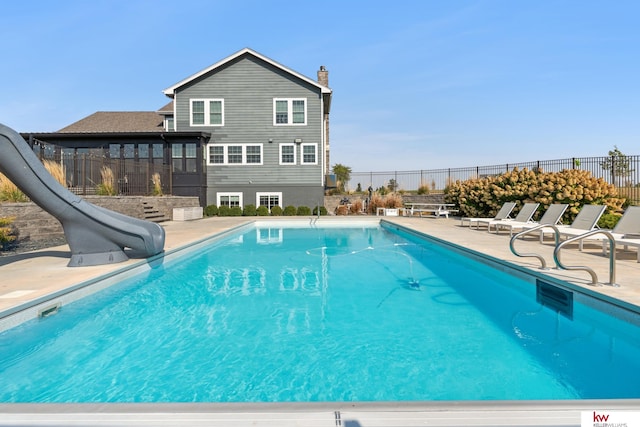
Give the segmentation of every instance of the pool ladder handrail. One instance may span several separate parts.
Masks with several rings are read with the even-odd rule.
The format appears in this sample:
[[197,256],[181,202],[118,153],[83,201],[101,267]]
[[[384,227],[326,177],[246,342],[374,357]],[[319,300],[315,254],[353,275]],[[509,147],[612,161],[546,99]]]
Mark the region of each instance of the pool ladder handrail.
[[540,224],[530,228],[522,231],[512,236],[509,244],[511,252],[515,255],[521,257],[534,257],[538,259],[541,263],[540,269],[546,270],[549,269],[546,264],[545,258],[536,253],[520,253],[515,249],[514,244],[517,238],[538,230],[548,227],[554,229],[555,239],[555,244],[557,248],[559,242],[560,234],[558,229],[555,225],[549,224]]
[[582,240],[596,234],[604,234],[609,241],[609,280],[608,285],[615,287],[619,286],[616,282],[616,261],[615,238],[608,230],[596,229],[568,239],[559,244],[557,244],[554,250],[554,260],[557,266],[560,268],[568,270],[585,270],[591,275],[592,281],[591,285],[599,286],[597,276],[594,270],[587,266],[567,266],[563,265],[560,259],[560,250],[567,244]]
[[582,240],[596,234],[603,234],[608,238],[610,246],[609,255],[609,283],[606,284],[616,287],[620,286],[616,282],[616,272],[615,239],[609,231],[597,229],[589,231],[585,233],[568,239],[560,243],[560,232],[556,225],[549,224],[541,224],[518,233],[513,236],[510,240],[510,249],[513,254],[520,257],[534,257],[540,260],[541,264],[541,269],[548,269],[544,257],[535,253],[520,253],[515,250],[514,243],[517,238],[531,232],[543,229],[548,227],[554,230],[555,237],[554,260],[557,268],[568,270],[582,270],[586,271],[590,274],[592,281],[591,285],[599,286],[597,276],[594,270],[586,266],[567,266],[562,263],[560,255],[560,250],[567,244]]

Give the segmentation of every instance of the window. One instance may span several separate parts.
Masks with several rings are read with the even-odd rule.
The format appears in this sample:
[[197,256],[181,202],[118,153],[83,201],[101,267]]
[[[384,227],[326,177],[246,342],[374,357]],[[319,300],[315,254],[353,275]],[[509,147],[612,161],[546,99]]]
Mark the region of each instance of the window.
[[225,163],[224,158],[225,160],[224,153],[224,146],[214,145],[210,145],[209,148],[209,163],[212,164],[223,164]]
[[174,120],[173,116],[166,116],[165,121],[165,130],[168,131],[174,131]]
[[174,144],[171,146],[172,158],[172,164],[174,172],[182,172],[193,173],[197,172],[197,147],[195,143],[187,143],[185,144]]
[[244,205],[242,205],[242,193],[217,193],[216,197],[217,199],[217,205],[220,206],[234,207],[236,206],[240,207]]
[[306,125],[306,99],[274,99],[274,125]]
[[295,144],[280,144],[280,165],[291,164],[296,164],[295,148]]
[[317,164],[317,144],[301,144],[302,152],[302,164]]
[[183,148],[182,144],[172,144],[172,160],[173,170],[176,172],[182,172],[184,168],[183,167]]
[[278,206],[282,207],[282,193],[280,192],[271,193],[261,192],[256,192],[256,206],[266,206],[270,211],[273,206]]
[[224,99],[193,99],[191,102],[191,126],[224,126]]
[[216,165],[262,165],[262,144],[208,144],[208,150],[207,165]]

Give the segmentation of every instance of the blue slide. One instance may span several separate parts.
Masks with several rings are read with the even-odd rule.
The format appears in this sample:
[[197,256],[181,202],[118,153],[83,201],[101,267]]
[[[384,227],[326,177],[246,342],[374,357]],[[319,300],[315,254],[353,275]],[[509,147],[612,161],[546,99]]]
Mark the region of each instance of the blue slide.
[[68,267],[110,264],[127,260],[126,247],[132,257],[146,258],[161,253],[164,247],[165,237],[164,229],[158,224],[124,215],[89,203],[69,191],[56,181],[20,135],[12,129],[0,124],[0,172],[6,176],[34,202],[61,222],[68,243],[71,250],[71,258]]

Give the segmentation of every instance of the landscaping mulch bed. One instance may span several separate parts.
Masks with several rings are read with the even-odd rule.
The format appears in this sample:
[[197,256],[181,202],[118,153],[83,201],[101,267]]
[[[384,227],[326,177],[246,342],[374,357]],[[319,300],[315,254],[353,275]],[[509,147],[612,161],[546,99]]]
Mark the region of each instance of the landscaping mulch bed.
[[33,240],[28,239],[19,241],[5,248],[0,248],[0,256],[7,256],[44,249],[64,245],[67,243],[64,236],[57,237],[53,237],[45,239]]

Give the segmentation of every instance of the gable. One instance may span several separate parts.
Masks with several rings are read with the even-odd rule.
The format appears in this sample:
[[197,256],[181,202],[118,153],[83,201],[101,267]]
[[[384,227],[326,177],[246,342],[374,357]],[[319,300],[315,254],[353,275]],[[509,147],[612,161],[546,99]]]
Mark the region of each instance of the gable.
[[230,65],[234,62],[243,57],[249,56],[264,62],[271,66],[276,68],[293,79],[295,79],[317,88],[323,94],[330,94],[332,90],[327,87],[322,85],[316,81],[294,71],[250,49],[246,48],[212,65],[164,90],[163,93],[169,97],[174,97],[176,91],[195,82],[220,69]]

